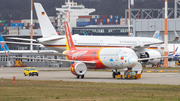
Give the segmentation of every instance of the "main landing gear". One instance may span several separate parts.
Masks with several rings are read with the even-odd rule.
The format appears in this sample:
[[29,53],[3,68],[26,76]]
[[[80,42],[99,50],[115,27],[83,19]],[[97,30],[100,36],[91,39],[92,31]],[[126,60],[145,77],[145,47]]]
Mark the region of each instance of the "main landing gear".
[[84,76],[85,75],[78,75],[77,78],[78,79],[81,77],[83,80]]

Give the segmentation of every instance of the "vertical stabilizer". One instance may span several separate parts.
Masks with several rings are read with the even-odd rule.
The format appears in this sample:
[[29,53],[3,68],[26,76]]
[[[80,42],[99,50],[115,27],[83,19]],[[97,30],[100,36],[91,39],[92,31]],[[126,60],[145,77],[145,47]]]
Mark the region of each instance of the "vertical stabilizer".
[[84,35],[88,36],[88,33],[85,31],[83,31]]
[[41,30],[43,37],[47,37],[58,36],[56,31],[48,17],[44,9],[40,3],[34,3],[35,8],[36,12],[39,22],[41,29]]
[[159,39],[159,36],[160,32],[158,31],[156,31],[153,36],[153,38],[158,39]]
[[132,33],[130,33],[130,37],[134,37],[134,34]]
[[1,48],[0,46],[0,51],[9,51],[9,49],[4,40],[1,34],[0,35],[0,44]]
[[75,50],[76,49],[74,45],[70,31],[68,24],[68,22],[64,22],[65,28],[66,42],[66,46],[67,50]]

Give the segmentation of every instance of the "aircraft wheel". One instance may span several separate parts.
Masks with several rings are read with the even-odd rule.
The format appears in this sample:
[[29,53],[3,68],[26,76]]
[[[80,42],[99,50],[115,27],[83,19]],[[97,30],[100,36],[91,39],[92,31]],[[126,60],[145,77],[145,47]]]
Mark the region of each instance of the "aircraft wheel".
[[84,76],[84,75],[82,75],[81,77],[83,80]]
[[113,79],[114,77],[115,79],[116,74],[114,71],[112,74]]
[[79,75],[77,77],[79,80]]

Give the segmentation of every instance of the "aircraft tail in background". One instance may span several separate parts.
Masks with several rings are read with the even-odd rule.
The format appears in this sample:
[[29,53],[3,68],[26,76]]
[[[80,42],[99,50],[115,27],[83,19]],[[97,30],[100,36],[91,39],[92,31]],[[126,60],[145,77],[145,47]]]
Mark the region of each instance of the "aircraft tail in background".
[[88,33],[85,31],[83,31],[84,35],[87,35],[88,37]]
[[36,12],[39,22],[41,29],[41,33],[42,31],[43,38],[52,37],[53,36],[54,37],[59,36],[56,31],[48,17],[44,9],[40,3],[34,3],[35,8]]
[[0,46],[0,51],[9,51],[9,49],[4,40],[1,34],[0,35],[0,44],[1,48]]
[[6,55],[7,56],[8,56],[6,52],[6,51],[10,51],[3,38],[1,34],[0,35],[0,44],[1,48],[0,46],[0,51],[4,51]]
[[130,33],[130,37],[134,37],[134,34],[132,33]]
[[153,38],[158,39],[159,39],[160,31],[156,31],[153,36]]

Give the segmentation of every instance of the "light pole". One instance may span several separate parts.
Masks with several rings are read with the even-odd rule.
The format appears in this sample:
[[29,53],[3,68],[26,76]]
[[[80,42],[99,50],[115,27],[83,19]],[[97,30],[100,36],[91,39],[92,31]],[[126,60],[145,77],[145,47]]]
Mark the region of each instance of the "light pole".
[[128,0],[128,37],[130,37],[130,0]]
[[[165,0],[165,26],[164,30],[165,28],[164,35],[164,56],[168,56],[168,22],[167,13],[168,13],[167,9],[168,5],[167,0]],[[164,67],[166,67],[167,69],[168,65],[168,58],[164,58]]]
[[31,43],[30,47],[31,53],[33,50],[32,42],[33,36],[33,0],[31,0]]

